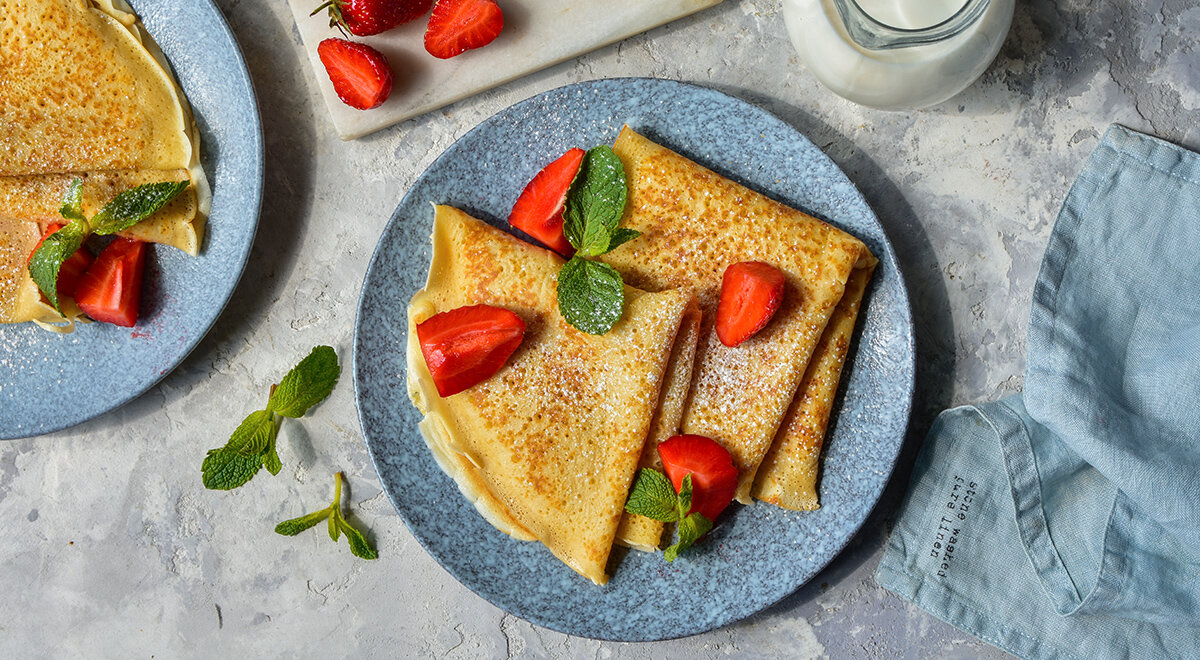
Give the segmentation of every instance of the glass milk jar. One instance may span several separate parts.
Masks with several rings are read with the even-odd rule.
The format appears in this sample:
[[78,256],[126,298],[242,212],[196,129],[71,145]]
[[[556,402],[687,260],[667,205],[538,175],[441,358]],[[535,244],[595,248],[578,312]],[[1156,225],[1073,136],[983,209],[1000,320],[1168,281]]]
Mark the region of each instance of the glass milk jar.
[[969,86],[990,64],[1004,41],[1012,19],[1015,0],[784,0],[783,12],[790,39],[809,70],[835,93],[856,103],[881,109],[898,110],[926,107],[945,101]]

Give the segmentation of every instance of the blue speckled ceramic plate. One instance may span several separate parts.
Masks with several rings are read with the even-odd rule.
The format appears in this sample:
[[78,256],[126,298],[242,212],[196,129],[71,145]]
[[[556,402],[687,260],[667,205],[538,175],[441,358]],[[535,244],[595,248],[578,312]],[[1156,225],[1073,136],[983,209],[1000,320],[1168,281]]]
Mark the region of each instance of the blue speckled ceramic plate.
[[72,335],[54,335],[30,324],[0,326],[0,439],[38,435],[63,429],[115,409],[146,391],[181,362],[204,336],[226,304],[243,270],[257,227],[262,185],[263,147],[259,117],[251,82],[239,49],[222,15],[210,0],[131,0],[131,4],[167,57],[193,109],[201,133],[202,163],[214,195],[201,256],[193,258],[173,248],[154,246],[148,260],[141,318],[133,329],[98,323],[80,325]]
[[[847,177],[805,137],[764,110],[713,90],[666,80],[618,79],[575,84],[541,94],[500,112],[463,136],[429,167],[403,199],[379,241],[364,282],[355,332],[354,375],[360,422],[384,488],[415,537],[458,580],[494,604],[536,624],[577,636],[626,641],[658,640],[699,633],[755,613],[793,592],[823,568],[859,529],[885,486],[902,443],[911,404],[914,348],[909,304],[894,254],[877,219]],[[407,301],[424,284],[430,260],[431,202],[454,205],[502,228],[515,198],[538,169],[570,147],[612,143],[624,122],[649,137],[771,197],[814,213],[862,238],[881,259],[860,320],[861,331],[826,454],[819,511],[798,514],[765,504],[733,507],[698,550],[669,565],[660,554],[615,551],[610,584],[598,588],[557,560],[541,544],[516,541],[489,526],[439,469],[416,428],[420,415],[406,396],[405,338]]]

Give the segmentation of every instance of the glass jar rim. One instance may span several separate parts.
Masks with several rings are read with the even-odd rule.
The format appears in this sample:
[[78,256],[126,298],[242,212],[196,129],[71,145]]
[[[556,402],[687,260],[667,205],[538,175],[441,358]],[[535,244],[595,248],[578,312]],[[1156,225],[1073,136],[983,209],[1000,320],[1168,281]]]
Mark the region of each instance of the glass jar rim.
[[867,12],[854,0],[833,0],[848,34],[855,43],[864,48],[875,50],[883,50],[933,44],[953,38],[978,21],[989,6],[991,0],[964,0],[963,4],[955,13],[938,23],[926,27],[914,28],[901,28],[884,23]]

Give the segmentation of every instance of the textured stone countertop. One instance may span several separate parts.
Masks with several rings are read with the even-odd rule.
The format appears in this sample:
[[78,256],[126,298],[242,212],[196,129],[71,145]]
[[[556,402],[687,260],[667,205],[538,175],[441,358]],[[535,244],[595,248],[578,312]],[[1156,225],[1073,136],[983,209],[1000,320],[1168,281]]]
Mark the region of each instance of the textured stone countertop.
[[[872,578],[919,443],[937,411],[956,404],[999,397],[1022,388],[1028,305],[1045,242],[1069,185],[1108,124],[1115,122],[1193,147],[1200,146],[1200,69],[1195,60],[1200,9],[1181,2],[1019,1],[1009,39],[985,76],[957,97],[925,112],[886,113],[858,107],[825,91],[793,56],[776,0],[729,0],[716,7],[355,142],[341,143],[329,124],[289,11],[281,2],[218,0],[244,50],[258,93],[266,140],[267,166],[260,230],[246,271],[226,311],[193,353],[159,385],[121,409],[58,434],[0,443],[0,584],[0,656],[94,656],[547,657],[560,658],[667,657],[995,658],[1006,654],[921,612],[877,586]],[[261,404],[269,385],[316,344],[332,344],[348,366],[358,291],[373,247],[398,200],[427,165],[462,133],[511,103],[570,82],[616,76],[656,76],[707,85],[769,109],[812,139],[857,183],[892,237],[905,272],[917,325],[917,394],[906,450],[882,501],[846,550],[804,588],[757,616],[697,637],[651,644],[602,643],[537,628],[486,603],[448,575],[414,540],[382,492],[360,434],[348,370],[336,391],[303,424],[287,424],[279,439],[284,471],[229,494],[205,491],[198,470],[206,449],[222,444],[242,416]],[[337,469],[349,475],[351,506],[375,537],[382,558],[366,563],[317,533],[286,539],[270,532],[272,523],[326,505]]]

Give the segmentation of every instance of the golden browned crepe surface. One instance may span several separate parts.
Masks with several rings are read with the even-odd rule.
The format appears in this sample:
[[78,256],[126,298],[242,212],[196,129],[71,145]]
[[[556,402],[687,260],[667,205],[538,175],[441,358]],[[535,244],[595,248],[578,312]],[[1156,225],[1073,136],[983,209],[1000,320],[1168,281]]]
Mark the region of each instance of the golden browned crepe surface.
[[173,169],[189,167],[192,159],[189,119],[172,80],[143,45],[138,32],[116,20],[123,12],[105,13],[97,4],[84,0],[7,0],[9,7],[0,12],[0,126],[0,174],[12,175],[128,169]]
[[874,268],[873,264],[852,272],[843,297],[836,308],[816,349],[794,401],[771,448],[759,468],[753,490],[755,498],[794,510],[813,510],[819,507],[817,487],[820,456],[834,400],[865,290]]
[[[564,261],[550,251],[531,245],[449,207],[437,206],[433,234],[433,256],[426,288],[414,296],[409,308],[409,392],[415,404],[426,416],[420,427],[437,460],[488,521],[517,538],[537,539],[569,566],[600,585],[607,581],[606,565],[630,485],[652,423],[672,347],[691,294],[680,290],[648,293],[627,286],[625,313],[612,330],[601,336],[583,334],[567,324],[557,312],[556,276]],[[487,304],[512,310],[528,324],[523,344],[497,374],[459,394],[444,398],[437,395],[415,338],[415,325],[436,313],[472,304]]]
[[[739,470],[738,500],[748,503],[757,467],[768,450],[803,375],[806,366],[843,291],[852,268],[873,261],[867,247],[851,235],[727,179],[625,128],[613,148],[625,165],[630,197],[622,223],[643,235],[601,258],[621,272],[628,284],[652,291],[680,287],[696,292],[703,314],[693,385],[681,426],[682,432],[709,435],[729,449]],[[736,348],[721,345],[712,327],[724,269],[735,262],[764,261],[782,270],[788,281],[780,310],[764,330]]]

